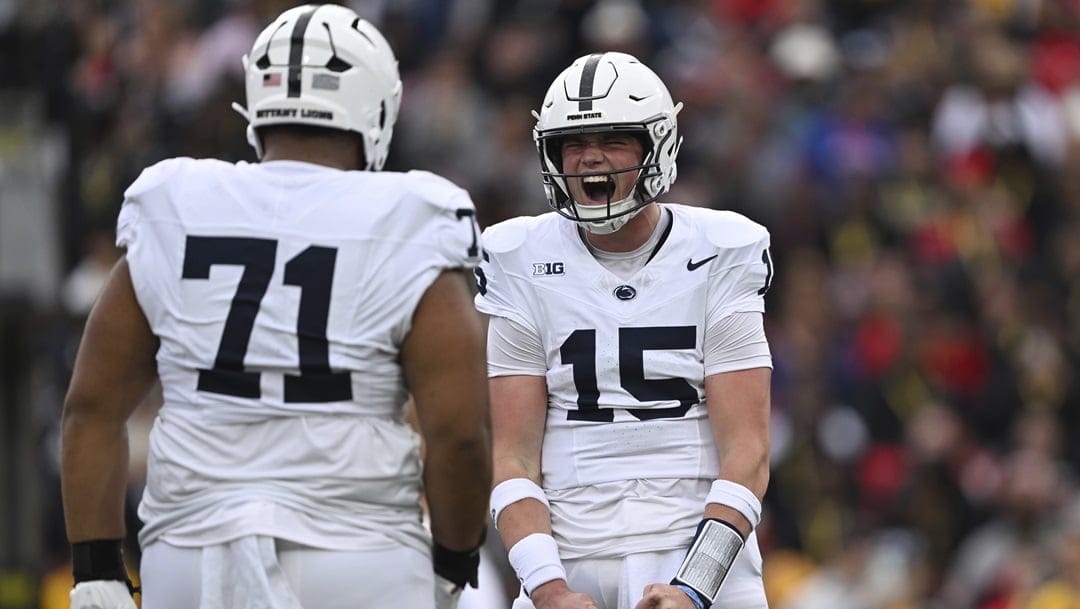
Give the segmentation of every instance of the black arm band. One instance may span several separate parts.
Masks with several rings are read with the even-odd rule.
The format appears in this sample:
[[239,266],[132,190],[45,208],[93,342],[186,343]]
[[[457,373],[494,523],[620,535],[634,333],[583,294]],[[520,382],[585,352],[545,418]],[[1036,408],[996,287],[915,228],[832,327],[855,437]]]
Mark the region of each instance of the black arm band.
[[480,560],[480,550],[486,538],[486,529],[481,536],[480,542],[472,550],[462,551],[451,550],[441,545],[435,540],[433,547],[433,567],[436,574],[462,588],[467,584],[474,588],[478,588],[478,572]]
[[76,584],[87,581],[100,580],[114,580],[124,582],[133,594],[137,591],[130,581],[122,555],[122,541],[117,539],[78,542],[71,544],[71,549],[74,581]]

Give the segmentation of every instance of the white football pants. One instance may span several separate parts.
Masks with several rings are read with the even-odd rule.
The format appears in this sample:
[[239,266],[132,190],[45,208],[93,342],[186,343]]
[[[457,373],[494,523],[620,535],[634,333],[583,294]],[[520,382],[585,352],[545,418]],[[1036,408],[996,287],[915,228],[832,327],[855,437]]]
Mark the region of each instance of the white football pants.
[[430,559],[414,549],[403,547],[387,550],[358,552],[323,550],[267,537],[250,537],[236,542],[203,548],[181,548],[158,540],[144,549],[140,571],[143,609],[243,609],[254,606],[276,609],[345,609],[395,607],[434,609],[434,582]]

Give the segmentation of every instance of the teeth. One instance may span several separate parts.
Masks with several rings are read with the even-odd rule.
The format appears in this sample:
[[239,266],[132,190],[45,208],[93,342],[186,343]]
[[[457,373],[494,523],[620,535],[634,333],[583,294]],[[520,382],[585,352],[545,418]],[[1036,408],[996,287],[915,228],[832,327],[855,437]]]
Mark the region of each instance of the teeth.
[[612,177],[608,174],[596,174],[582,177],[582,184],[584,191],[586,197],[593,200],[602,200],[607,197],[608,201],[614,194],[616,185]]

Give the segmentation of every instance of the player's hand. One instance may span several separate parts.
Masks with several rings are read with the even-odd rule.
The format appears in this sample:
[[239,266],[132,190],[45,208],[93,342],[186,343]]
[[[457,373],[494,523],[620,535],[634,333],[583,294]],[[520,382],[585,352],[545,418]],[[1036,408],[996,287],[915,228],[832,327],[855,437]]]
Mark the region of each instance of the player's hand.
[[540,585],[533,591],[530,597],[536,609],[599,609],[596,601],[588,595],[571,591],[566,584],[565,580],[557,579]]
[[695,605],[686,593],[677,587],[667,584],[656,583],[645,586],[642,600],[636,605],[634,609],[695,609]]
[[456,609],[462,592],[463,588],[441,576],[436,574],[435,577],[435,605],[436,609]]
[[137,609],[126,582],[114,580],[92,580],[79,583],[70,591],[71,609]]

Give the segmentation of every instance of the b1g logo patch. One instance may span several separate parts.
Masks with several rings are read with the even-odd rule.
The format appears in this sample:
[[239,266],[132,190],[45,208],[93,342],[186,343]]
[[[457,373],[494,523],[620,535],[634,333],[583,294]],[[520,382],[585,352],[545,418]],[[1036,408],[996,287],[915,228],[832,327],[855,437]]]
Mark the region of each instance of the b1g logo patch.
[[533,276],[555,276],[564,275],[564,262],[543,262],[541,263],[533,263]]

